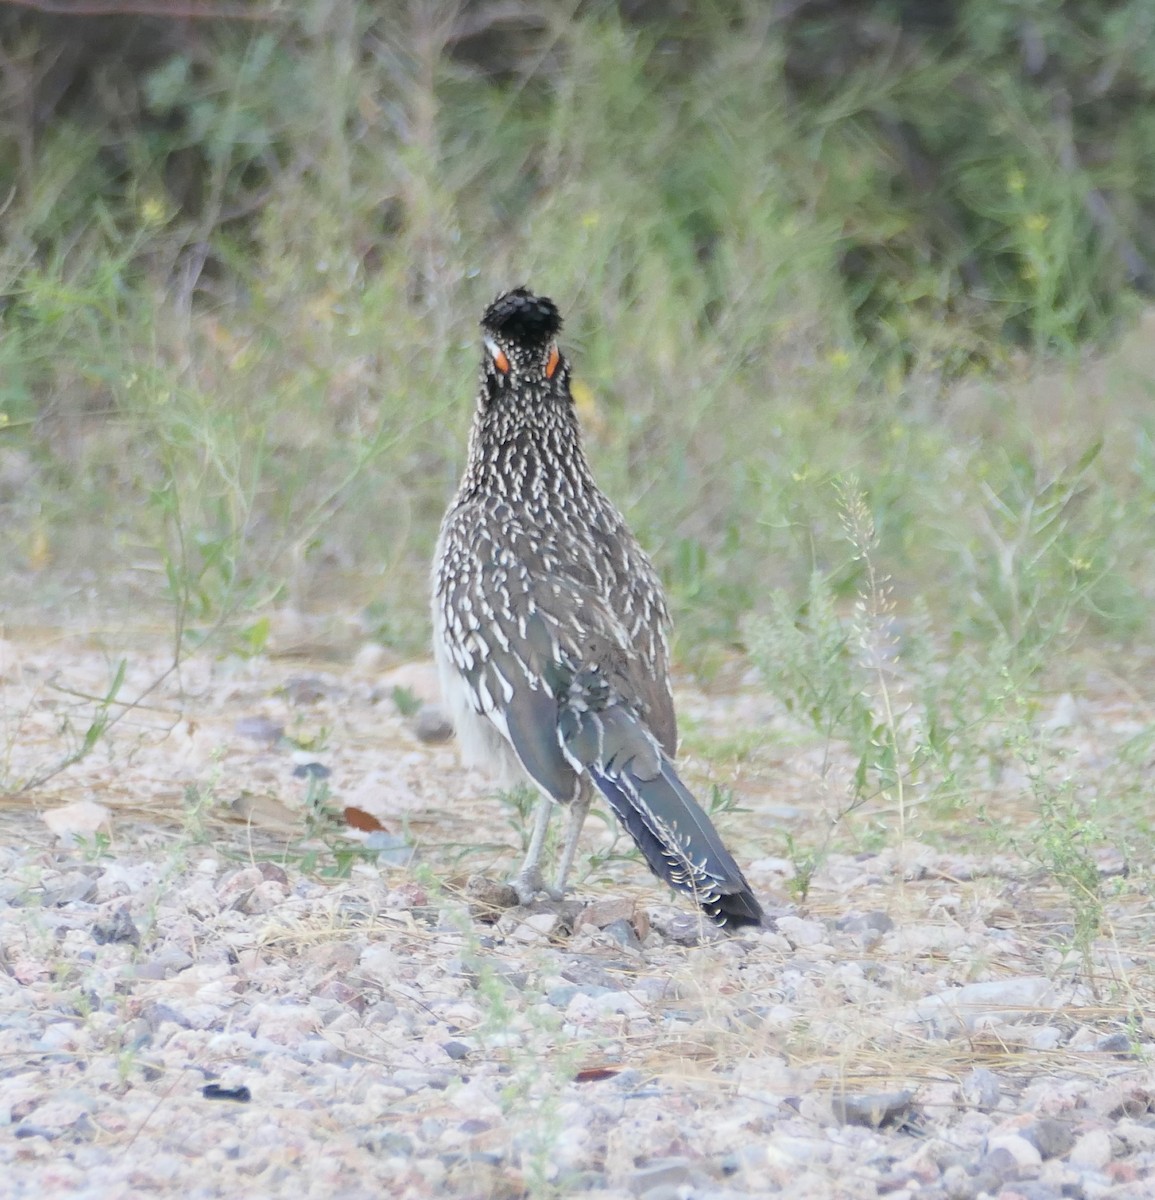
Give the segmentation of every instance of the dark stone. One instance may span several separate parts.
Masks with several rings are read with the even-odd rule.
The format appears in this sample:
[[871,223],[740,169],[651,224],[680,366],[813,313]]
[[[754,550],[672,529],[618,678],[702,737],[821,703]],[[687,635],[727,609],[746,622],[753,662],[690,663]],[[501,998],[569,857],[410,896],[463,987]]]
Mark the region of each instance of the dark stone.
[[1074,1144],[1074,1134],[1067,1123],[1049,1118],[1045,1118],[1022,1130],[1022,1136],[1037,1149],[1044,1160],[1064,1156]]
[[204,1086],[201,1093],[205,1099],[214,1100],[223,1100],[241,1103],[247,1103],[251,1101],[251,1093],[249,1088],[243,1085],[235,1088],[225,1088],[218,1084],[212,1083]]
[[93,939],[100,945],[111,943],[127,943],[137,947],[140,943],[140,934],[126,906],[121,906],[111,918],[94,923],[91,930]]
[[42,1137],[49,1141],[55,1140],[59,1135],[58,1131],[38,1126],[28,1123],[22,1123],[14,1130],[14,1136],[18,1139],[25,1139],[35,1137]]
[[619,919],[609,923],[603,931],[624,947],[635,949],[640,949],[641,944],[632,925],[626,919]]
[[885,1125],[895,1125],[907,1117],[911,1106],[912,1092],[905,1090],[895,1092],[867,1094],[856,1096],[836,1096],[832,1098],[832,1109],[835,1116],[841,1123],[877,1129]]

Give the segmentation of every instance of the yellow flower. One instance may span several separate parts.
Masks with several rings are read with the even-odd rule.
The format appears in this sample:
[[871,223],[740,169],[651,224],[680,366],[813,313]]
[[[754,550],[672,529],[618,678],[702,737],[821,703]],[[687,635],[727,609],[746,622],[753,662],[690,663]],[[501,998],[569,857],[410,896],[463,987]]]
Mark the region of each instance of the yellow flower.
[[167,208],[163,200],[155,196],[150,196],[143,200],[139,208],[139,215],[141,223],[146,227],[155,227],[165,224],[168,218]]
[[848,368],[851,362],[850,354],[843,349],[836,349],[828,354],[828,361],[831,366],[840,371]]
[[1025,219],[1025,226],[1028,232],[1033,234],[1037,234],[1045,232],[1049,226],[1051,220],[1045,214],[1039,213],[1031,213]]
[[1007,174],[1006,185],[1009,192],[1015,195],[1020,195],[1024,191],[1026,182],[1025,176],[1018,168],[1014,168]]

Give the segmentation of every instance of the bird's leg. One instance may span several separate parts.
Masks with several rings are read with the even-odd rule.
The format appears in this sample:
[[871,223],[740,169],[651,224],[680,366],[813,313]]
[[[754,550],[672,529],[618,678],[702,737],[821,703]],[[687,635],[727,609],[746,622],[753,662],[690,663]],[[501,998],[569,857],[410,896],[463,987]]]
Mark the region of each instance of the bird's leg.
[[582,828],[591,803],[591,793],[584,787],[577,797],[570,802],[564,841],[559,861],[557,876],[553,891],[554,898],[559,900],[564,897],[566,881],[574,859]]
[[548,796],[541,795],[538,800],[532,833],[523,866],[511,882],[522,905],[530,904],[539,892],[544,890],[543,879],[540,865],[551,815],[554,803]]

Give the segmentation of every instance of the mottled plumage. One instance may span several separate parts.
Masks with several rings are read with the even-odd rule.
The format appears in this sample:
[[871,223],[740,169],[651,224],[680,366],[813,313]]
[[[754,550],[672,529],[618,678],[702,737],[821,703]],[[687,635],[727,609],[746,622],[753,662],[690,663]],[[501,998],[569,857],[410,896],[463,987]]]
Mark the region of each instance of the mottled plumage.
[[554,894],[563,889],[593,788],[605,797],[657,875],[694,898],[711,917],[726,927],[760,923],[762,911],[715,829],[675,773],[676,723],[668,677],[667,610],[660,579],[621,516],[596,486],[584,456],[569,383],[570,368],[555,344],[562,323],[554,303],[518,288],[497,298],[483,316],[484,353],[467,467],[442,525],[433,574],[434,647],[443,689],[466,761],[496,770],[507,784],[530,780],[543,795],[525,865],[515,883],[524,902],[542,888],[539,862],[553,802],[567,804],[571,813]]

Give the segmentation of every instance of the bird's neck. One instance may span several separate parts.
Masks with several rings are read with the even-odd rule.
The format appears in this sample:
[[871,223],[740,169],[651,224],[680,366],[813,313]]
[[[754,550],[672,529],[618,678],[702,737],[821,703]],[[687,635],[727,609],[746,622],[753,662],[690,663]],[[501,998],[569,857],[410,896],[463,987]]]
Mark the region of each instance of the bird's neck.
[[537,508],[553,495],[577,499],[586,494],[598,494],[583,450],[578,423],[571,408],[545,403],[529,409],[491,405],[477,410],[471,432],[468,462],[462,482],[461,493],[476,496],[498,496],[514,504]]

